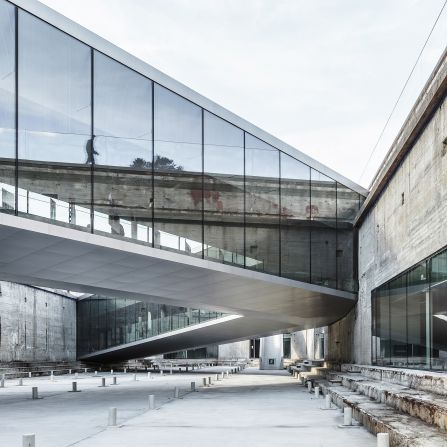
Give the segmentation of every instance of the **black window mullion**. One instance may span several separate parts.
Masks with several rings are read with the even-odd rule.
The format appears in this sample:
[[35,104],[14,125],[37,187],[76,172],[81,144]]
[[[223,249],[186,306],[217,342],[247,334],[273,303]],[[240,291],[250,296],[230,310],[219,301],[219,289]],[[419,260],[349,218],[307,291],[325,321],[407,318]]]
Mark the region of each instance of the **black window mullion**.
[[91,141],[91,145],[90,150],[92,151],[91,156],[91,189],[90,218],[90,223],[91,233],[94,233],[94,167],[95,163],[94,150],[95,137],[94,132],[94,50],[95,49],[91,48],[91,56],[90,61],[91,65],[90,69],[91,73],[90,72],[91,80],[90,78],[91,86]]
[[15,68],[15,183],[14,187],[15,193],[15,207],[14,214],[18,216],[18,193],[19,171],[19,165],[18,160],[19,156],[18,152],[19,126],[19,115],[18,111],[19,103],[19,80],[18,76],[19,62],[18,58],[19,54],[19,41],[18,43],[19,35],[19,24],[18,9],[15,5],[14,13],[15,12],[15,55],[15,62],[14,60]]

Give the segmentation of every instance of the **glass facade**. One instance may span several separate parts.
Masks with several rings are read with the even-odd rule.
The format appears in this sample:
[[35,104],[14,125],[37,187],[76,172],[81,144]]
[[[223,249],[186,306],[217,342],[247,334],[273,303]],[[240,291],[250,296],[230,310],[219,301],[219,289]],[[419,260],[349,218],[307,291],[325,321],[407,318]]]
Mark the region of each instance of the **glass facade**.
[[1,211],[116,238],[123,238],[158,248],[292,279],[355,292],[354,263],[355,240],[352,222],[363,199],[359,194],[285,153],[54,27],[4,0],[0,0],[0,159]]
[[223,317],[224,313],[158,304],[131,299],[115,298],[95,295],[88,298],[82,299],[77,302],[77,342],[78,356],[83,356],[93,352],[129,343],[211,320]]
[[425,369],[445,370],[447,366],[447,288],[446,284],[447,274],[447,249],[419,263],[407,271],[372,291],[372,364]]

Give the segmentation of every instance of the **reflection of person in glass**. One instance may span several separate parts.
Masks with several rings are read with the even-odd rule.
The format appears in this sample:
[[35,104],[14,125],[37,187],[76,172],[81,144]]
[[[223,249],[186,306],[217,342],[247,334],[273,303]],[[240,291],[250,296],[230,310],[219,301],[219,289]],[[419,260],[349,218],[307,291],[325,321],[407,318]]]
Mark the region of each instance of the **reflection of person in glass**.
[[120,217],[115,215],[113,216],[109,216],[109,224],[111,228],[111,234],[115,235],[124,236],[125,234],[123,225],[120,222]]
[[86,147],[87,159],[86,164],[94,164],[94,159],[95,155],[99,155],[99,154],[94,148],[94,144],[93,139],[89,139],[87,142]]

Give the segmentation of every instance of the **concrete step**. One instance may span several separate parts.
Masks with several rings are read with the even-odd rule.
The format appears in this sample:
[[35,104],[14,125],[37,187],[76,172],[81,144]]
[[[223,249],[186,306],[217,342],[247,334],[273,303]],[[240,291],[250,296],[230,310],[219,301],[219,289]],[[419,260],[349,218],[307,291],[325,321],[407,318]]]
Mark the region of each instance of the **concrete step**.
[[415,417],[403,414],[383,403],[374,401],[366,396],[359,394],[344,387],[336,386],[330,386],[328,387],[323,387],[323,392],[331,394],[332,402],[341,408],[347,406],[352,408],[353,412],[353,417],[364,426],[373,434],[388,432],[390,434],[390,447],[439,447],[447,445],[447,434],[439,431],[436,427],[427,424]]
[[435,426],[444,431],[447,429],[447,399],[436,394],[412,389],[401,385],[390,383],[372,380],[359,374],[339,374],[343,386],[353,391],[387,405],[401,412],[420,419],[425,422]]

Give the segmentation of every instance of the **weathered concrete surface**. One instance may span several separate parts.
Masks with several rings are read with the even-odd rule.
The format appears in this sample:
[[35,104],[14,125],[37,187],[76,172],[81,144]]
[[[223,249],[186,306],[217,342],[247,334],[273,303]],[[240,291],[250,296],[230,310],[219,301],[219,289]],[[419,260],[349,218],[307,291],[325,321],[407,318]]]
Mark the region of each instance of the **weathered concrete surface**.
[[283,368],[283,334],[260,338],[259,366],[261,370],[279,370]]
[[223,361],[227,360],[250,359],[250,340],[243,340],[245,341],[240,341],[232,343],[218,345],[218,359]]
[[330,345],[329,350],[331,360],[367,364],[371,363],[371,291],[375,288],[447,245],[447,158],[447,146],[444,142],[447,134],[447,99],[444,94],[443,100],[418,138],[411,150],[404,159],[373,207],[366,215],[359,229],[359,298],[357,306],[345,319],[331,326],[329,330]]
[[[372,447],[376,445],[375,438],[363,429],[353,430],[341,430],[336,426],[342,422],[342,415],[335,411],[322,411],[323,399],[315,400],[285,372],[257,372],[253,368],[220,381],[214,381],[211,387],[201,388],[202,377],[218,372],[218,367],[194,374],[156,375],[155,379],[147,379],[146,375],[138,375],[135,383],[131,374],[118,376],[118,385],[99,388],[101,378],[89,376],[78,380],[80,393],[69,393],[71,379],[58,379],[54,383],[37,379],[43,400],[30,401],[30,383],[26,383],[26,387],[8,386],[0,391],[0,416],[2,423],[0,434],[0,446],[21,447],[21,433],[36,432],[37,446],[54,447],[74,445],[81,447],[108,447],[128,445],[150,445],[168,447],[207,445],[227,447],[245,445],[267,446],[294,445],[298,442],[310,447],[344,447],[348,445],[359,447]],[[197,381],[198,392],[183,395],[180,399],[173,399],[174,386],[180,386],[181,393],[190,388],[191,379]],[[118,427],[107,427],[108,407],[118,407]],[[156,411],[147,411],[147,394],[155,394]]]
[[372,433],[389,433],[391,447],[436,447],[447,445],[447,434],[441,432],[435,427],[427,424],[415,417],[404,414],[392,408],[385,403],[373,401],[369,396],[361,395],[356,392],[341,386],[333,386],[325,389],[331,396],[332,401],[340,408],[347,406],[352,408],[354,419],[358,421]]
[[[306,359],[315,360],[324,358],[327,351],[327,327],[317,328],[294,332],[291,335],[291,360],[302,360]],[[323,344],[321,341],[323,338]]]
[[76,359],[76,302],[67,297],[28,286],[7,282],[0,282],[1,291],[0,300],[0,362],[25,361],[29,362],[48,361],[72,361]]

